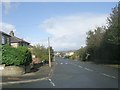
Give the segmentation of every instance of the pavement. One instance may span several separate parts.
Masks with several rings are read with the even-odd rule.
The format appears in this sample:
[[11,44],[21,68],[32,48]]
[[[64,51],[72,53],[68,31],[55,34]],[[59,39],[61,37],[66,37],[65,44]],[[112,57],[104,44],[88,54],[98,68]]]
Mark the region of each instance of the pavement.
[[2,82],[0,84],[5,85],[11,84],[22,83],[27,83],[37,81],[44,80],[48,79],[49,74],[51,70],[51,69],[48,65],[47,63],[46,65],[44,65],[40,67],[39,67],[37,71],[35,70],[32,71],[34,72],[27,73],[23,75],[19,76],[2,76]]

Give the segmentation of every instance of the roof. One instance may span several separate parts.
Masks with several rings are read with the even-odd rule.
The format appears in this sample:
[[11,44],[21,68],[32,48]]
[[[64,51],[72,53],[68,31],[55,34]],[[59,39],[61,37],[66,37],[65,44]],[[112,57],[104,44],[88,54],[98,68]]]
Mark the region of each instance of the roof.
[[15,43],[24,42],[30,44],[30,43],[24,40],[14,36],[15,37],[11,37],[11,43]]
[[0,31],[1,34],[11,37],[11,36],[6,33],[2,31]]
[[30,43],[24,40],[14,36],[13,37],[6,33],[2,31],[0,31],[0,34],[2,34],[10,37],[11,41],[11,43],[15,43],[24,42],[30,44]]

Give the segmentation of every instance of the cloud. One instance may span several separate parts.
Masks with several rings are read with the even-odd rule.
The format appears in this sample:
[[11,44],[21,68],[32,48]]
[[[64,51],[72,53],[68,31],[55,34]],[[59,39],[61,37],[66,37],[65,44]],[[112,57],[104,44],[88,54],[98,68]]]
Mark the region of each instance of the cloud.
[[0,31],[2,31],[6,33],[8,33],[13,30],[13,31],[17,31],[16,30],[15,26],[7,23],[4,23],[0,22]]
[[46,31],[47,33],[51,34],[51,44],[55,49],[56,50],[69,50],[78,49],[82,46],[85,45],[86,36],[86,32],[93,29],[97,26],[101,26],[106,24],[106,17],[109,15],[103,14],[83,14],[79,15],[74,15],[58,17],[53,17],[46,20],[40,25],[42,29]]

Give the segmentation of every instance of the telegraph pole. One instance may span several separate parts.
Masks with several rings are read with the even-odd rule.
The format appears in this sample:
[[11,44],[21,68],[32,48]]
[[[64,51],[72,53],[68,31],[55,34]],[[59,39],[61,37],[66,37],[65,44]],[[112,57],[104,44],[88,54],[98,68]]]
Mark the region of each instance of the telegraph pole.
[[50,45],[49,36],[48,39],[48,46],[49,58],[49,67],[51,67],[51,61],[50,50]]

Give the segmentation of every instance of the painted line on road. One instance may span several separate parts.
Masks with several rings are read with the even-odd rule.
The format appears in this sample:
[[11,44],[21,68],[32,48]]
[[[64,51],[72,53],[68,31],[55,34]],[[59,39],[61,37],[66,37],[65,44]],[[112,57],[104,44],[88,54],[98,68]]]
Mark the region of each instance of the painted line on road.
[[64,63],[59,63],[62,64]]
[[88,71],[92,71],[94,70],[87,68],[83,68]]
[[31,80],[18,81],[7,82],[3,82],[3,84],[1,81],[0,85],[3,85],[14,84],[27,83],[39,81],[46,80],[49,78],[47,77],[44,78]]
[[55,86],[55,85],[52,81],[51,79],[48,79],[53,86]]
[[64,63],[67,64],[69,63]]
[[83,68],[83,67],[79,65],[78,67]]
[[116,79],[115,78],[117,77],[109,75],[104,73],[100,73],[103,75],[108,77]]
[[110,76],[115,79],[117,78],[114,76]]

